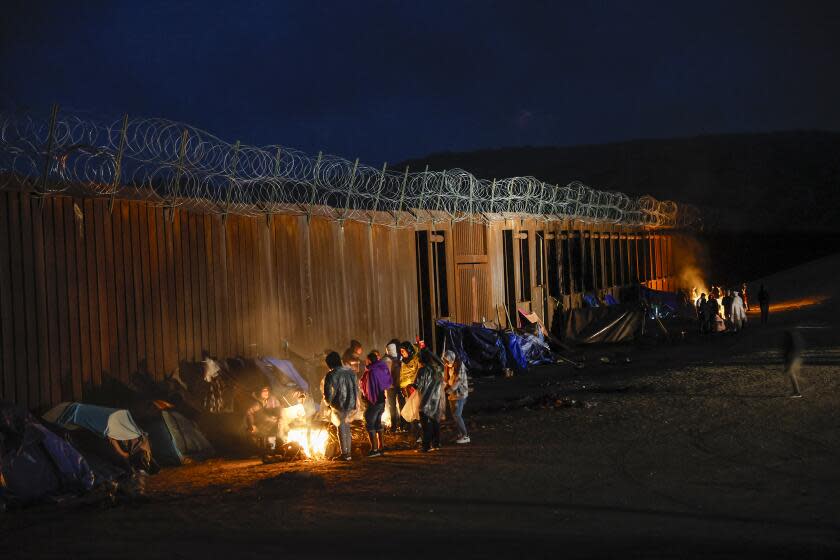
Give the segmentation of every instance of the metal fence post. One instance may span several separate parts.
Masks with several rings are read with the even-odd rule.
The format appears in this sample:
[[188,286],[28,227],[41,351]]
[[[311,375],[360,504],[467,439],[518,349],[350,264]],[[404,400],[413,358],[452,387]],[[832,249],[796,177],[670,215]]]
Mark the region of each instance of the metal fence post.
[[46,196],[48,183],[48,179],[52,156],[53,144],[54,144],[57,115],[59,111],[59,104],[53,104],[51,108],[50,122],[49,126],[43,175],[42,175],[40,188],[36,188],[36,196],[39,200],[39,205],[43,204],[42,198]]

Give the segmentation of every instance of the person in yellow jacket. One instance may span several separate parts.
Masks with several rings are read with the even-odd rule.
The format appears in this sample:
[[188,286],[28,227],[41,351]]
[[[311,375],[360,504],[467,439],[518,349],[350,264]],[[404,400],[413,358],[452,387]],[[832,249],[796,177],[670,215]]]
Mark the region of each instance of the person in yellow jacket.
[[417,373],[420,367],[419,356],[417,347],[408,341],[405,341],[400,344],[400,354],[402,358],[399,379],[399,388],[405,393],[406,389],[413,384]]
[[[405,400],[408,399],[415,389],[414,384],[418,371],[421,367],[418,348],[409,341],[405,341],[400,344],[400,353],[402,360],[399,379],[399,388]],[[417,438],[418,444],[421,440],[421,432],[419,420],[411,423],[411,433]]]

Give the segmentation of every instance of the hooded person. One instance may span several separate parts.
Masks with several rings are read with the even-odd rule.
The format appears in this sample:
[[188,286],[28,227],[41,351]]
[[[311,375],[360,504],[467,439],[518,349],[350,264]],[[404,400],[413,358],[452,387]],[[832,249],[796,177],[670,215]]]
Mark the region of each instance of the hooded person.
[[455,352],[451,350],[446,350],[443,355],[445,391],[448,397],[451,413],[456,425],[458,436],[455,443],[462,444],[471,443],[462,415],[469,392],[467,373],[467,369],[461,360],[457,358]]
[[427,452],[440,448],[440,426],[439,413],[442,396],[443,380],[443,364],[436,355],[427,349],[420,351],[419,359],[421,366],[414,381],[414,385],[420,395],[420,419],[423,430],[422,435],[422,448],[418,451]]
[[739,293],[736,291],[732,297],[732,301],[730,305],[730,318],[733,328],[736,332],[741,330],[747,321],[746,311],[742,300]]
[[392,380],[391,387],[386,390],[386,406],[388,410],[391,423],[391,433],[396,432],[400,426],[404,422],[398,412],[404,404],[404,399],[399,390],[401,362],[398,348],[400,343],[398,339],[392,339],[386,346],[386,352],[382,360],[388,365]]
[[358,382],[355,374],[350,368],[343,365],[340,354],[333,351],[328,354],[325,361],[330,370],[324,380],[324,398],[331,410],[331,420],[338,430],[341,450],[340,460],[351,461],[351,440],[350,422],[355,412],[358,398]]
[[[401,363],[399,383],[399,389],[404,403],[411,395],[414,388],[414,381],[420,368],[419,353],[419,349],[409,341],[405,341],[400,344],[399,350],[401,358]],[[422,440],[420,423],[416,421],[411,424],[413,434],[419,443]]]
[[420,363],[417,349],[410,341],[405,341],[400,344],[399,350],[401,357],[401,363],[399,383],[399,388],[404,391],[412,385],[420,367]]
[[246,412],[246,422],[249,433],[256,437],[265,437],[269,447],[273,450],[276,446],[276,441],[279,434],[279,420],[281,412],[281,406],[280,402],[271,392],[270,387],[265,386],[261,388],[259,395],[253,395],[256,401]]
[[368,456],[372,457],[381,456],[384,452],[382,417],[386,403],[386,397],[385,393],[393,384],[390,370],[387,363],[381,359],[377,353],[372,352],[367,355],[367,366],[360,383],[362,395],[367,405],[365,412],[365,423],[371,445],[371,449]]

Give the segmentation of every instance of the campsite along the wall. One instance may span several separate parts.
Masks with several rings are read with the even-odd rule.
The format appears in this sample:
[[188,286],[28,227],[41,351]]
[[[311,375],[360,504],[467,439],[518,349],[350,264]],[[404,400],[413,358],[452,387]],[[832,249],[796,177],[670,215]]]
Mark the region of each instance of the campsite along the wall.
[[320,366],[319,358],[326,349],[343,350],[350,338],[358,338],[366,348],[382,348],[391,337],[413,340],[419,334],[435,345],[434,320],[444,318],[467,323],[486,321],[506,326],[517,321],[516,309],[537,312],[549,325],[557,308],[580,307],[584,289],[619,296],[620,288],[637,280],[657,290],[674,288],[671,234],[666,231],[634,231],[628,227],[530,219],[417,223],[398,228],[300,215],[274,215],[270,219],[235,215],[219,216],[132,200],[93,198],[52,195],[39,199],[29,192],[1,191],[0,204],[0,397],[41,410],[64,400],[86,400],[112,381],[127,384],[136,371],[160,380],[185,361],[199,361],[206,355],[221,357],[294,354]]
[[322,218],[278,215],[269,220],[230,215],[226,219],[179,209],[169,210],[140,201],[115,200],[109,212],[109,200],[55,196],[38,199],[25,192],[0,191],[0,397],[40,410],[63,400],[83,400],[109,379],[127,383],[134,372],[147,372],[159,381],[184,361],[199,361],[206,354],[221,356],[284,355],[287,350],[309,359],[329,347],[342,350],[352,336],[379,348],[391,337],[414,338],[417,321],[413,231],[348,222],[343,225]]

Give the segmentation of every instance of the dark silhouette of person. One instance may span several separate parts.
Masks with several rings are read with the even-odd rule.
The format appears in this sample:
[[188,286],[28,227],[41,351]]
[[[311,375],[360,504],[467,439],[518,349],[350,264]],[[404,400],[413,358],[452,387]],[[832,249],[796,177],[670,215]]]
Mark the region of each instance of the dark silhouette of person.
[[767,324],[768,320],[769,310],[769,294],[762,283],[758,294],[758,298],[761,314],[761,324]]

